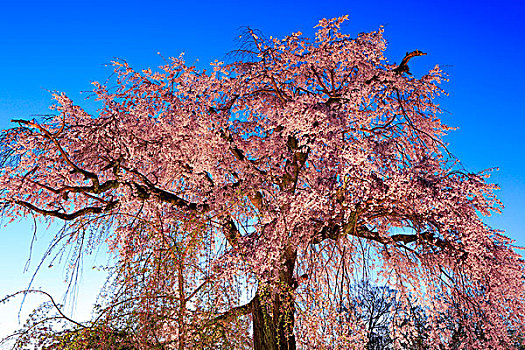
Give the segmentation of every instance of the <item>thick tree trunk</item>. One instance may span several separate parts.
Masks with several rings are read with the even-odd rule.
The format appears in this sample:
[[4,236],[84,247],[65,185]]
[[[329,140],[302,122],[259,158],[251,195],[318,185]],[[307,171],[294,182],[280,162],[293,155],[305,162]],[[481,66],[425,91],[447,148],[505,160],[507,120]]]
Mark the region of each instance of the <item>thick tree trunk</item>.
[[294,332],[294,315],[295,311],[293,295],[296,283],[293,277],[293,273],[295,262],[295,253],[290,255],[279,274],[279,281],[274,284],[268,284],[260,285],[252,305],[254,350],[296,350],[296,342]]

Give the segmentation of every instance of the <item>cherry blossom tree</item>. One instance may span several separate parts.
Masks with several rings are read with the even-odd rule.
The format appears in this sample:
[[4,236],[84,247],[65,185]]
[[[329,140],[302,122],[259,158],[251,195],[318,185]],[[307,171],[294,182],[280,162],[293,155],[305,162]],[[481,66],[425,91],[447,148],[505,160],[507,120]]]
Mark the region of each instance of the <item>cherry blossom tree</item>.
[[[13,219],[33,216],[66,223],[56,240],[82,251],[105,240],[117,258],[121,305],[126,298],[138,324],[135,335],[144,349],[152,338],[169,348],[360,349],[368,342],[366,327],[356,314],[343,310],[353,292],[350,283],[365,265],[373,271],[375,282],[396,290],[396,307],[408,314],[415,304],[424,309],[429,327],[428,348],[512,348],[512,334],[523,334],[525,322],[525,263],[504,233],[483,224],[482,217],[500,212],[501,204],[493,193],[498,187],[487,182],[489,172],[469,173],[447,150],[442,138],[451,128],[440,122],[438,100],[444,75],[438,66],[419,78],[409,73],[409,63],[424,52],[408,52],[399,65],[388,62],[384,56],[386,45],[382,29],[352,37],[339,30],[346,17],[320,21],[314,40],[295,33],[282,39],[267,38],[249,29],[234,63],[213,62],[211,72],[186,65],[182,57],[170,59],[159,71],[136,71],[124,61],[115,62],[115,86],[94,83],[94,94],[102,106],[94,116],[73,103],[65,94],[56,93],[55,115],[39,120],[14,120],[17,126],[2,132],[1,204],[3,217]],[[453,331],[441,322],[443,315],[454,315],[463,332],[459,344]],[[391,327],[400,334],[411,334],[418,328],[412,323],[392,320]],[[359,252],[364,245],[372,253],[369,259]]]

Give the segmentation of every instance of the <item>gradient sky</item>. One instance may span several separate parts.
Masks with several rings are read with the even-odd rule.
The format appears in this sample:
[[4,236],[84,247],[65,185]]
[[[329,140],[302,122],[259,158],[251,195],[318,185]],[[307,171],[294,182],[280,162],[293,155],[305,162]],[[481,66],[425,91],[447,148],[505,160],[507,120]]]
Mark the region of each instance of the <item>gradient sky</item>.
[[[505,205],[504,214],[486,219],[489,224],[504,230],[521,246],[525,246],[525,136],[525,113],[522,106],[525,101],[525,72],[523,65],[525,55],[524,0],[418,1],[332,1],[328,0],[278,1],[91,1],[16,1],[0,0],[0,128],[11,127],[10,120],[48,113],[51,98],[50,91],[64,91],[79,104],[95,109],[91,101],[83,102],[92,81],[104,81],[112,72],[106,65],[115,57],[126,59],[135,69],[154,68],[164,63],[157,52],[168,58],[185,52],[186,61],[204,69],[214,59],[223,59],[228,52],[237,48],[237,39],[244,25],[259,29],[268,36],[280,37],[299,30],[310,37],[319,19],[349,15],[350,20],[342,28],[350,34],[375,30],[382,24],[389,43],[387,56],[391,62],[400,62],[406,51],[418,49],[429,54],[410,61],[411,71],[418,76],[439,63],[449,75],[451,81],[443,86],[451,94],[440,101],[447,113],[442,116],[447,124],[458,127],[447,139],[450,151],[472,172],[494,167],[501,169],[491,179],[502,187],[499,196]],[[22,274],[28,255],[32,232],[31,223],[23,221],[18,224],[0,228],[0,297],[26,287],[53,231],[40,228],[29,271]],[[93,272],[89,267],[104,260],[102,251],[97,262],[88,257],[78,300],[82,301],[75,315],[86,315],[104,274]],[[50,291],[59,299],[65,289],[63,266],[44,267],[34,284]],[[19,304],[0,307],[0,338],[16,321]],[[27,312],[37,301],[33,299],[23,308]]]

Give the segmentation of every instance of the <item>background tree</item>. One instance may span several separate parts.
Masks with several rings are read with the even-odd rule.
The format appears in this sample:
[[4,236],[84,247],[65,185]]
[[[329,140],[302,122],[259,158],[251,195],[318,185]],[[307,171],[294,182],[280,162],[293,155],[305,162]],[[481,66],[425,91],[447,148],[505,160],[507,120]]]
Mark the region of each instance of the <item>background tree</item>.
[[[450,128],[440,122],[436,98],[444,92],[438,85],[444,77],[438,66],[422,77],[410,76],[408,64],[420,51],[409,52],[398,66],[387,62],[383,54],[386,46],[381,30],[352,37],[338,30],[345,18],[321,20],[314,40],[295,33],[283,39],[266,39],[250,29],[240,50],[241,59],[229,65],[215,61],[211,73],[186,66],[181,57],[172,59],[159,72],[134,70],[124,61],[115,62],[116,88],[96,83],[94,93],[103,106],[96,115],[90,115],[62,94],[56,94],[56,115],[40,121],[16,120],[18,127],[4,131],[1,140],[3,159],[0,181],[3,216],[15,218],[33,215],[66,221],[68,241],[81,245],[85,241],[106,239],[119,260],[126,295],[136,296],[141,344],[153,336],[175,348],[199,348],[223,330],[217,341],[225,342],[226,328],[243,334],[233,346],[260,349],[330,348],[363,347],[368,341],[365,328],[356,315],[341,314],[341,298],[348,290],[343,278],[364,264],[372,264],[379,280],[397,291],[396,303],[407,315],[414,304],[425,305],[431,330],[428,341],[431,347],[449,346],[455,340],[451,330],[439,323],[438,315],[458,307],[471,318],[457,318],[469,348],[512,347],[508,329],[524,331],[524,264],[506,236],[484,224],[480,216],[501,210],[492,185],[485,180],[489,173],[469,174],[447,151],[441,139]],[[357,251],[365,243],[373,253],[374,262],[364,261]],[[415,324],[392,324],[395,329],[405,332],[415,331]],[[164,310],[152,329],[149,310]],[[159,302],[153,302],[159,291],[170,295]],[[483,337],[479,337],[479,322],[483,321]]]
[[366,349],[371,350],[387,349],[391,348],[392,342],[392,338],[390,334],[390,328],[395,309],[395,291],[387,287],[374,286],[369,280],[363,280],[355,286],[355,298],[351,304],[356,313],[366,326],[368,343]]

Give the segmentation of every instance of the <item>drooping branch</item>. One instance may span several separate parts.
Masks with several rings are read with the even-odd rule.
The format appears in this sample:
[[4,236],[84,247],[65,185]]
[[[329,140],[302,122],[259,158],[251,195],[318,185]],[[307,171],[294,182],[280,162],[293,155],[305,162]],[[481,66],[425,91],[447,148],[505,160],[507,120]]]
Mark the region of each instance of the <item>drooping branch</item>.
[[57,311],[62,318],[82,328],[88,328],[90,327],[83,325],[85,324],[80,323],[65,315],[61,309],[52,296],[48,293],[44,291],[40,290],[26,289],[27,290],[22,290],[15,293],[7,296],[0,300],[0,304],[16,296],[21,294],[25,295],[30,294],[42,294],[48,298],[51,302],[56,311]]

